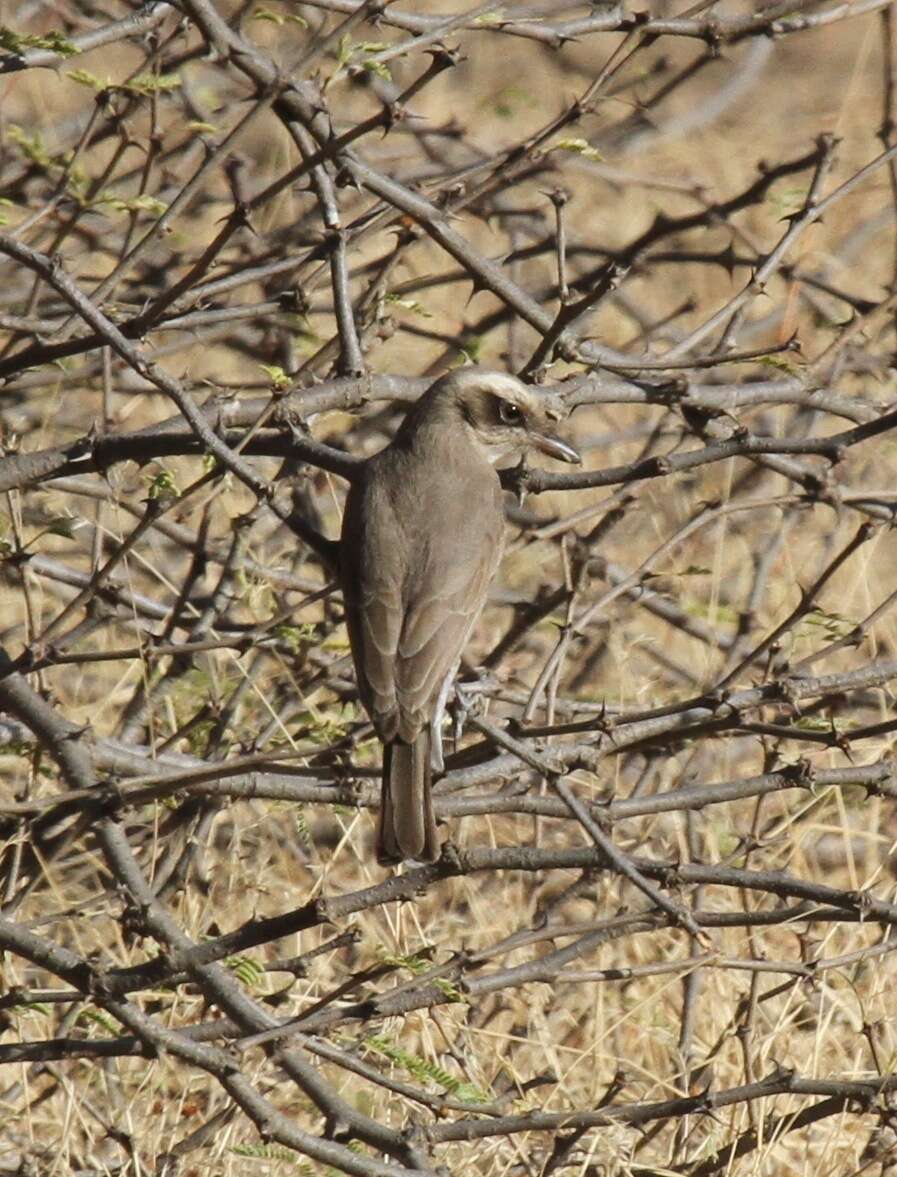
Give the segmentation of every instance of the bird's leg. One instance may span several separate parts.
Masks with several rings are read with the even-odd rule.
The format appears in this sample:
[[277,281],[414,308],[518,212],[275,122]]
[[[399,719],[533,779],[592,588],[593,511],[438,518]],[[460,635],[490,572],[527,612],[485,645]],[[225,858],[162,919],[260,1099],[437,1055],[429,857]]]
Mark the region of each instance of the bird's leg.
[[482,711],[484,695],[495,686],[494,680],[487,671],[478,670],[476,679],[463,684],[456,682],[454,686],[454,701],[452,709],[453,732],[452,732],[454,751],[458,749],[467,717],[472,714],[477,714]]
[[434,774],[439,774],[443,773],[445,768],[444,760],[441,716],[438,724],[434,719],[431,723],[430,761],[431,769]]
[[452,709],[452,736],[453,752],[457,753],[463,733],[464,723],[470,710],[471,702],[466,695],[464,689],[460,684],[456,684],[454,703]]
[[453,681],[455,669],[446,676],[441,687],[430,723],[431,737],[430,764],[434,773],[444,773],[444,767],[442,728],[447,700]]
[[452,734],[453,752],[457,749],[463,729],[464,719],[478,703],[475,697],[484,690],[484,682],[482,678],[467,684],[463,687],[454,680],[460,666],[460,659],[444,680],[437,697],[431,722],[431,767],[435,774],[444,772],[443,736],[442,727],[449,696],[454,692],[454,699],[452,707]]

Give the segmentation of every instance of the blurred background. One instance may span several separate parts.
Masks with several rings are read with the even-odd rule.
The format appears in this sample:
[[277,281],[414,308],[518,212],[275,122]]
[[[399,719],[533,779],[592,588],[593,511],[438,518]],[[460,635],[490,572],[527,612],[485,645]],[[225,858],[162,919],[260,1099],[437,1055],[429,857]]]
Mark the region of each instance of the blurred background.
[[[168,396],[74,312],[44,271],[0,249],[0,430],[9,473],[0,507],[0,618],[4,648],[35,692],[85,737],[98,781],[125,790],[118,821],[154,895],[195,943],[315,902],[346,899],[341,916],[219,956],[253,999],[280,1018],[325,1012],[307,1033],[391,1079],[385,1086],[318,1055],[319,1074],[353,1108],[398,1132],[421,1118],[435,1131],[430,1158],[453,1174],[885,1174],[895,1164],[888,1102],[835,1102],[813,1116],[811,1091],[764,1100],[745,1090],[709,1114],[643,1113],[649,1103],[749,1085],[785,1067],[809,1082],[883,1082],[894,1070],[892,923],[884,906],[865,919],[858,894],[893,901],[894,554],[895,446],[887,431],[824,441],[894,411],[897,170],[887,153],[897,142],[897,15],[889,3],[575,5],[316,2],[83,4],[0,2],[0,235],[54,261],[141,353],[186,388],[226,440],[272,485],[279,514],[201,451]],[[429,378],[469,360],[520,373],[562,396],[585,473],[510,502],[507,554],[464,662],[489,722],[565,759],[568,782],[628,857],[669,869],[658,884],[679,906],[714,916],[708,944],[691,938],[616,870],[556,857],[593,844],[541,775],[468,725],[438,789],[444,833],[463,852],[534,849],[549,855],[531,867],[494,856],[390,894],[372,852],[378,746],[356,698],[339,595],[330,570],[284,521],[291,514],[336,537],[346,482],[300,441],[362,456],[379,450]],[[78,996],[13,952],[2,998],[0,1172],[15,1173],[323,1172],[327,1167],[265,1140],[209,1075],[175,1058],[126,1058],[121,1029],[86,992]],[[94,837],[92,810],[57,808],[71,784],[14,713],[3,710],[0,765],[5,917],[111,969],[141,966],[159,951]],[[610,1125],[451,1135],[455,1119],[594,1110],[605,1101],[635,1109]],[[210,1020],[210,996],[196,977],[143,987],[140,1007],[177,1030]],[[259,1049],[240,1058],[250,1082],[307,1133],[321,1132],[321,1114]],[[570,324],[573,342],[552,346],[553,324]],[[72,1039],[118,1046],[32,1048]],[[291,86],[311,121],[289,112]]]

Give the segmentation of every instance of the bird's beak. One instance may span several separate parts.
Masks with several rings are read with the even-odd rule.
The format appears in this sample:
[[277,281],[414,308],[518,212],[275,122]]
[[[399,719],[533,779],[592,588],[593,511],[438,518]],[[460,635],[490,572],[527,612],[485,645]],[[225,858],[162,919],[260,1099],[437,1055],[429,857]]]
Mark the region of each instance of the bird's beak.
[[568,442],[553,434],[543,433],[532,434],[532,444],[539,450],[547,455],[565,462],[579,464],[583,461],[578,451]]

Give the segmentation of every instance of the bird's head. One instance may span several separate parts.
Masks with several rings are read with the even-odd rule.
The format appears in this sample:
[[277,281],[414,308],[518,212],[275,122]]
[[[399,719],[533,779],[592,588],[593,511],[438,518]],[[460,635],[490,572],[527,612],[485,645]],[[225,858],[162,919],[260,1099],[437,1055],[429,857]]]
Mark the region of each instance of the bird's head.
[[556,433],[555,424],[561,416],[548,399],[531,390],[514,376],[476,366],[469,366],[454,370],[438,380],[418,403],[421,413],[433,418],[460,421],[470,432],[471,440],[485,452],[492,463],[532,448],[565,462],[578,463],[582,460],[576,449]]

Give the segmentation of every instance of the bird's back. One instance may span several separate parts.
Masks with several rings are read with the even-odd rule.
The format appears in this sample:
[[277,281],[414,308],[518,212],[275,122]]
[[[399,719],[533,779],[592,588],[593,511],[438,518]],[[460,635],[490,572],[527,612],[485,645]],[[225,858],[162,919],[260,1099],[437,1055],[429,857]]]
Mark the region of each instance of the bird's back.
[[368,461],[349,493],[344,516],[341,550],[347,620],[361,695],[381,738],[411,741],[429,720],[444,681],[457,665],[470,630],[480,611],[501,554],[503,526],[502,492],[494,468],[445,422],[431,428],[417,429],[411,439],[400,434],[394,443]]

